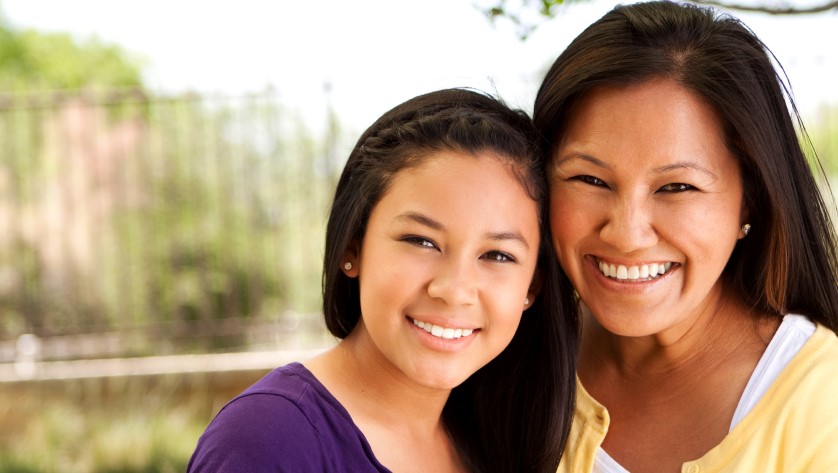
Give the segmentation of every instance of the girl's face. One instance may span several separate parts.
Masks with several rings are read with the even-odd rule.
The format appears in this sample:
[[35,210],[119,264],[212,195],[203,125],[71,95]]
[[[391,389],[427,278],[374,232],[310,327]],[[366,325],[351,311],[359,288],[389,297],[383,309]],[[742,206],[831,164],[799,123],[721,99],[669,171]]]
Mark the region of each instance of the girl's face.
[[596,89],[588,93],[573,109],[553,159],[551,182],[551,226],[559,259],[580,296],[600,324],[614,334],[630,336],[658,335],[669,341],[678,340],[701,314],[711,314],[722,296],[720,276],[737,241],[744,236],[740,229],[745,220],[739,163],[726,147],[721,124],[713,109],[688,90],[670,80],[655,80],[637,85]]
[[372,211],[359,255],[348,259],[356,263],[346,275],[359,277],[361,319],[352,334],[376,364],[409,383],[434,389],[450,390],[498,355],[511,341],[526,305],[525,299],[533,300],[530,286],[537,261],[540,237],[537,205],[528,195],[506,164],[491,154],[469,155],[451,151],[443,151],[428,157],[420,166],[403,170],[394,177],[390,187]]

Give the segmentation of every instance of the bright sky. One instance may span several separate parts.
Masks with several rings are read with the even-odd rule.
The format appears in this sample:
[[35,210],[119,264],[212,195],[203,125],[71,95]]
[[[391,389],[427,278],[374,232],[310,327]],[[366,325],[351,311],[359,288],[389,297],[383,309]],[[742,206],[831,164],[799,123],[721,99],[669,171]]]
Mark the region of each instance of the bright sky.
[[[561,7],[558,18],[542,24],[526,42],[520,42],[507,22],[493,27],[474,5],[493,4],[492,0],[319,0],[315,1],[215,0],[148,0],[140,1],[89,0],[0,0],[5,16],[15,27],[69,32],[83,38],[94,35],[139,54],[147,60],[147,83],[154,89],[170,92],[189,90],[229,93],[260,91],[272,83],[282,101],[299,110],[315,127],[322,122],[325,106],[324,83],[331,83],[332,104],[342,122],[352,130],[362,131],[383,112],[409,97],[442,87],[467,86],[498,92],[509,104],[530,110],[541,76],[553,59],[581,30],[612,7],[615,0],[597,0]],[[838,15],[831,13],[794,17],[736,13],[769,45],[788,72],[801,112],[812,117],[822,102],[838,103]]]

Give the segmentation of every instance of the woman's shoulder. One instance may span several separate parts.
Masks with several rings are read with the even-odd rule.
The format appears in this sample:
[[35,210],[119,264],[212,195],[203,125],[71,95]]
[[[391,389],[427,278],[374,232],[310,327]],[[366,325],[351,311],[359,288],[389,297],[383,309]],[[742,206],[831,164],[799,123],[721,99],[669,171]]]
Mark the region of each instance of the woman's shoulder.
[[346,461],[348,457],[367,457],[364,438],[345,410],[308,370],[299,363],[293,363],[274,370],[224,406],[212,421],[200,439],[190,462],[189,472],[230,471],[323,471],[334,468],[333,452],[341,452],[341,461]]
[[834,376],[835,370],[838,369],[838,335],[826,326],[816,323],[811,335],[798,354],[798,356],[792,362],[792,367],[796,370],[802,371],[810,376],[827,374],[826,378],[833,380],[838,384],[838,376]]
[[720,444],[690,466],[703,465],[702,470],[715,471],[835,471],[838,466],[838,452],[833,443],[838,436],[838,400],[835,396],[838,384],[838,336],[828,328],[801,319],[788,334],[793,337],[805,337],[805,342],[773,382],[764,396]]
[[[801,316],[793,316],[792,327],[784,333],[785,339],[798,338],[797,348],[775,380],[768,393],[775,401],[775,407],[784,410],[794,407],[797,400],[804,406],[820,406],[838,414],[838,399],[833,395],[838,386],[838,350],[838,336],[830,329],[820,324],[812,322]],[[787,322],[792,316],[786,316]]]

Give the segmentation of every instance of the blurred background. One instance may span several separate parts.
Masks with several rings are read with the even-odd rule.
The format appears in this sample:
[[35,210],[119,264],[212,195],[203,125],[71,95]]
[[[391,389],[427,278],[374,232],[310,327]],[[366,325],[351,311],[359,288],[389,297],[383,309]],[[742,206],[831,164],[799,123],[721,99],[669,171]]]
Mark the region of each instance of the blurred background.
[[[481,0],[267,2],[255,0],[222,1],[0,0],[0,472],[183,472],[199,434],[225,402],[276,366],[307,358],[336,342],[324,331],[319,310],[323,233],[333,187],[355,139],[382,113],[407,98],[442,87],[468,86],[499,94],[508,104],[530,111],[542,74],[567,43],[615,4],[606,0],[554,2]],[[838,11],[834,2],[821,12],[772,14],[742,9],[816,9],[821,3],[747,4],[731,10],[763,39],[786,70],[815,151],[825,165],[824,182],[838,169]]]

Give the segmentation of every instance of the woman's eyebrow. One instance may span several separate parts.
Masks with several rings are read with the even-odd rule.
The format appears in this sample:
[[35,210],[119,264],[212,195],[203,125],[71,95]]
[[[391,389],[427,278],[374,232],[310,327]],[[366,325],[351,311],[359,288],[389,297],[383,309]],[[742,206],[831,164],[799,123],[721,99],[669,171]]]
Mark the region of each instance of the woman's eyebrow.
[[663,173],[675,170],[684,169],[692,169],[707,174],[715,180],[718,177],[713,172],[697,163],[689,161],[681,161],[683,162],[678,162],[659,167],[654,169],[654,172],[659,173]]
[[599,159],[587,154],[575,152],[571,152],[560,157],[556,160],[554,166],[560,166],[569,161],[576,159],[582,160],[590,163],[601,168],[610,169],[610,165]]

